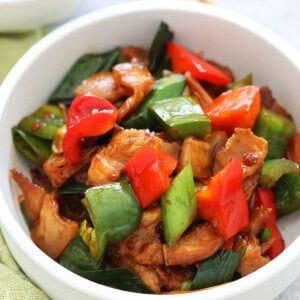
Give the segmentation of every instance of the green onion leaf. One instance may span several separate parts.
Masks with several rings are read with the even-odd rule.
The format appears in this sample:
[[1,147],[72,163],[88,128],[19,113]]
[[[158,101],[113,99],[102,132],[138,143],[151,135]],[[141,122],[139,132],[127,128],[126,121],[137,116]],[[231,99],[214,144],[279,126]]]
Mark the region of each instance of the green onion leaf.
[[236,270],[243,256],[243,251],[235,252],[228,250],[223,249],[219,251],[214,255],[204,260],[201,264],[194,278],[192,283],[191,290],[196,290],[218,285],[227,282],[231,281]]

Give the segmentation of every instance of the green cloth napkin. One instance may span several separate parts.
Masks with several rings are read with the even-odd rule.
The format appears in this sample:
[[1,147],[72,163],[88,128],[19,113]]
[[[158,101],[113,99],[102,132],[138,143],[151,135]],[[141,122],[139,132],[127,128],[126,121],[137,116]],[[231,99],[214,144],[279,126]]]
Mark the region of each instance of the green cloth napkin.
[[0,230],[0,300],[49,300],[48,296],[34,285],[19,268],[9,251],[7,247],[3,237]]
[[25,33],[3,34],[0,33],[0,84],[4,79],[8,72],[18,60],[31,46],[45,35],[50,30],[46,29],[37,29],[37,30]]

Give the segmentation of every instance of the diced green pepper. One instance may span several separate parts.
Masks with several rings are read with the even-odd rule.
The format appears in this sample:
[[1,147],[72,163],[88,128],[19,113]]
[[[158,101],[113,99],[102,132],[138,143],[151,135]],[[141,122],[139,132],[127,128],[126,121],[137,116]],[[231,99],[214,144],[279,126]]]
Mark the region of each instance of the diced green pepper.
[[41,107],[30,115],[22,119],[17,127],[26,132],[44,139],[53,140],[57,130],[65,124],[64,118],[62,112],[58,106],[54,105],[49,105],[49,104]]
[[126,128],[131,128],[144,129],[148,128],[154,130],[157,126],[157,122],[150,114],[148,110],[150,106],[158,101],[165,99],[181,96],[186,83],[186,79],[183,75],[176,74],[157,80],[151,92],[144,100],[138,110],[135,116],[130,119],[122,124]]
[[160,64],[163,60],[166,54],[166,46],[167,42],[171,41],[173,38],[174,33],[170,30],[167,24],[163,22],[161,22],[150,47],[148,56],[149,60],[149,68],[152,73],[158,68]]
[[279,179],[274,189],[273,188],[275,198],[275,202],[278,215],[281,216],[286,215],[300,209],[300,174],[290,173],[286,173]]
[[58,103],[60,102],[69,105],[75,96],[73,92],[76,88],[83,80],[100,71],[105,71],[111,69],[113,65],[121,61],[120,49],[114,49],[108,53],[100,54],[90,54],[84,55],[77,60],[70,69],[60,83],[51,96],[49,102],[54,103]]
[[91,241],[96,242],[98,247],[95,248],[95,244],[93,244],[93,251],[91,251],[94,258],[98,260],[100,259],[108,243],[115,243],[125,238],[135,230],[139,223],[142,211],[138,201],[132,189],[127,180],[122,179],[118,182],[98,186],[88,189],[85,193],[85,198],[83,202],[88,212],[94,227],[94,230],[91,234]]
[[256,135],[265,138],[268,142],[268,152],[267,159],[272,159],[279,158],[283,157],[286,151],[288,143],[295,133],[295,125],[288,119],[278,114],[266,109],[262,109],[256,121],[254,132]]
[[229,86],[230,89],[240,88],[241,87],[251,85],[253,84],[252,75],[253,74],[249,74],[247,75],[243,78],[238,81],[237,81],[230,85]]
[[42,165],[44,161],[48,159],[51,154],[51,141],[49,140],[43,139],[30,134],[25,132],[17,127],[12,127],[12,134],[14,143],[17,149],[25,155],[29,159],[33,162],[38,165]]
[[271,233],[271,229],[269,228],[263,228],[258,235],[258,237],[260,241],[260,243],[262,243],[266,242],[269,238]]
[[266,160],[263,165],[259,181],[259,183],[262,187],[269,188],[273,187],[281,176],[286,173],[299,173],[299,168],[298,164],[284,158],[279,159],[267,160]]
[[201,108],[192,98],[188,97],[177,97],[159,101],[151,105],[149,109],[153,115],[161,124],[164,130],[171,138],[176,139],[183,139],[189,136],[193,136],[201,138],[204,137],[211,132],[211,123],[210,119],[205,116]]
[[201,264],[192,283],[191,290],[196,290],[218,285],[227,282],[231,281],[236,270],[243,256],[243,251],[233,252],[229,250],[219,250],[216,254],[204,260]]
[[194,190],[194,180],[193,175],[192,168],[189,163],[175,178],[172,182],[169,188],[165,194],[161,198],[161,204],[163,224],[165,240],[168,246],[171,247],[180,237],[193,221],[197,214],[197,208],[195,195]]
[[91,257],[89,250],[87,246],[82,239],[78,233],[77,235],[70,243],[66,248],[62,254],[59,259],[59,263],[65,267],[73,272],[78,274],[83,271],[94,270],[99,269],[98,262]]

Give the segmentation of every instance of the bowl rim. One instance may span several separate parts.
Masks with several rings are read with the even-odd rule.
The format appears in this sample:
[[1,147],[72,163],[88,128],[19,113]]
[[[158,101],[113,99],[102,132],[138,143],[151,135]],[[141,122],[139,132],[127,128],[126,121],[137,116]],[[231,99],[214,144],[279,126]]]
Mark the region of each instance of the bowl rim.
[[[204,13],[216,18],[224,20],[253,33],[259,38],[265,40],[267,43],[276,48],[300,71],[300,54],[288,43],[274,33],[269,29],[238,13],[222,7],[212,7],[208,5],[194,2],[178,0],[152,1],[143,0],[120,4],[94,11],[69,22],[61,26],[46,36],[34,45],[19,61],[13,68],[7,76],[0,88],[1,99],[0,104],[0,118],[1,120],[11,93],[21,77],[31,63],[48,48],[68,34],[92,23],[112,17],[133,12],[158,11],[179,11]],[[5,202],[5,198],[1,185],[0,190],[0,202],[1,206],[0,215],[0,224],[4,231],[4,236],[8,235],[21,250],[26,243],[26,248],[25,255],[44,272],[49,274],[52,278],[56,278],[58,273],[65,275],[60,277],[60,281],[65,285],[83,294],[92,297],[96,297],[102,295],[108,299],[118,299],[129,296],[133,299],[138,299],[142,294],[123,291],[92,282],[84,278],[79,276],[60,265],[50,258],[35,245],[14,218]],[[200,295],[206,299],[218,299],[223,295],[229,295],[234,296],[251,290],[259,284],[266,282],[271,275],[282,271],[288,267],[292,267],[294,260],[296,259],[300,260],[300,235],[296,239],[282,254],[262,268],[251,274],[236,281],[231,282],[213,289],[202,290]],[[163,295],[166,297],[187,297],[190,299],[195,299],[199,296],[199,292],[184,294]],[[143,294],[143,297],[147,297],[153,299],[156,295]]]

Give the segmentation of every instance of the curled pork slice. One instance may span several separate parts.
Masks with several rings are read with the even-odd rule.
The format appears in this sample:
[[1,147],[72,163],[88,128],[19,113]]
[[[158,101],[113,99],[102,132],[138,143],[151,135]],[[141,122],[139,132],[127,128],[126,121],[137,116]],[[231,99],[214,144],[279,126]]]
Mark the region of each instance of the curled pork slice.
[[121,54],[123,57],[128,59],[132,61],[132,62],[137,61],[146,65],[148,65],[148,53],[145,49],[133,46],[128,46],[130,47],[124,48],[121,50]]
[[250,216],[250,220],[249,224],[243,231],[243,232],[249,234],[253,234],[255,237],[264,227],[264,225],[267,219],[269,218],[270,214],[270,209],[263,207],[254,207],[254,208]]
[[166,265],[189,265],[200,260],[202,260],[211,256],[222,246],[224,242],[224,238],[215,232],[212,228],[208,223],[204,223],[192,229],[187,233],[182,236],[170,249],[165,244],[163,250],[164,250],[165,262]]
[[137,263],[131,259],[127,257],[116,257],[118,258],[114,258],[114,266],[116,267],[123,268],[127,268],[132,271],[136,273],[147,287],[152,291],[157,294],[160,293],[161,287],[162,285],[159,277],[156,271],[150,266],[145,266]]
[[57,188],[61,186],[64,182],[76,173],[87,165],[90,161],[92,157],[96,152],[98,148],[96,147],[92,147],[83,150],[83,159],[82,163],[74,165],[69,164],[64,157],[63,153],[54,153],[44,162],[43,167],[44,170],[51,181],[52,185]]
[[37,220],[44,200],[45,195],[47,194],[45,190],[41,187],[35,184],[29,179],[22,174],[20,170],[16,169],[12,169],[11,172],[12,177],[18,185],[22,191],[23,193],[25,204],[26,204],[27,212],[31,220]]
[[161,211],[159,206],[155,206],[144,210],[139,226],[133,233],[124,240],[113,245],[112,247],[112,251],[115,255],[120,256],[126,256],[128,257],[137,263],[145,265],[164,265],[164,259],[162,247],[163,245],[160,239],[160,235],[157,231],[157,227],[161,221]]
[[126,130],[120,130],[115,134],[107,146],[103,147],[93,158],[89,167],[87,185],[99,185],[116,181],[120,176],[130,158],[146,146],[150,146],[157,150],[167,153],[176,157],[178,153],[179,148],[177,143],[172,143],[165,141],[153,133],[148,130],[143,130],[130,129]]
[[266,264],[270,261],[270,258],[262,256],[259,241],[254,235],[250,234],[248,235],[243,237],[241,236],[237,236],[235,240],[234,251],[237,251],[243,248],[247,248],[244,255],[237,270],[241,275],[241,276],[245,276],[255,271],[260,268]]
[[78,230],[78,223],[66,218],[59,215],[59,206],[54,194],[46,194],[41,209],[38,220],[31,232],[31,237],[35,244],[36,244],[47,254],[54,259],[58,257],[63,251],[66,247],[74,238]]
[[212,149],[211,145],[208,143],[197,139],[193,137],[189,137],[184,140],[182,145],[180,157],[178,167],[178,172],[182,169],[188,164],[190,163],[192,167],[194,177],[197,179],[206,179],[211,177],[212,175],[213,162]]
[[151,91],[155,81],[147,67],[143,64],[137,61],[129,63],[127,62],[118,64],[113,67],[113,74],[116,81],[116,84],[132,90],[133,94],[128,98],[124,102],[119,109],[118,114],[118,122],[124,119],[126,115],[134,111],[140,104],[143,100],[146,95]]
[[195,274],[195,269],[191,266],[186,267],[178,266],[154,266],[153,268],[156,272],[158,275],[163,289],[169,291],[176,290],[180,290],[182,282],[188,280],[192,280]]
[[295,162],[300,165],[300,133],[296,133],[291,140],[288,149],[287,154],[287,158],[292,161]]
[[123,97],[132,94],[131,90],[129,90],[121,86],[116,84],[115,79],[112,72],[108,71],[103,71],[95,74],[83,80],[79,86],[73,91],[76,96],[85,94],[89,94],[104,98],[113,103]]
[[242,165],[243,173],[243,179],[254,174],[259,171],[266,157],[268,150],[268,144],[266,140],[255,135],[254,135],[250,129],[236,128],[234,134],[228,139],[226,143],[225,148],[217,153],[216,158],[222,169],[232,158],[238,157]]
[[243,190],[247,201],[249,202],[249,201],[253,194],[258,184],[259,176],[259,172],[256,173],[243,179]]
[[190,92],[192,96],[196,99],[198,103],[201,107],[203,109],[208,105],[213,102],[213,99],[212,98],[206,91],[202,86],[198,80],[194,78],[190,72],[187,72],[185,75]]
[[171,266],[171,267],[160,265],[162,266],[152,266],[142,265],[137,263],[128,257],[117,257],[114,261],[114,266],[127,268],[136,273],[147,287],[155,293],[157,294],[161,292],[161,290],[179,290],[183,281],[192,279],[196,271],[191,267]]

